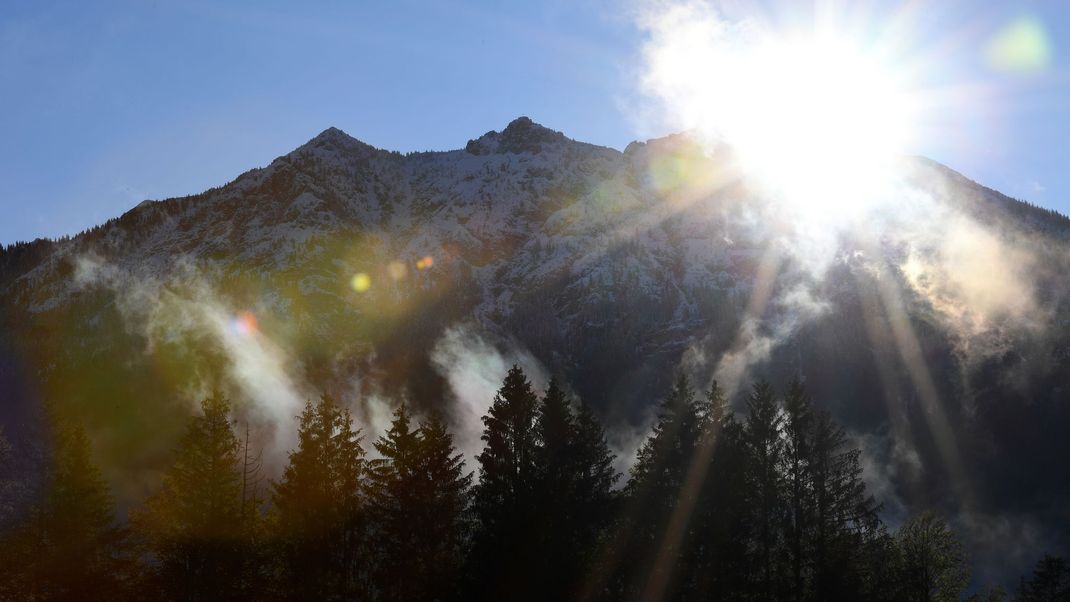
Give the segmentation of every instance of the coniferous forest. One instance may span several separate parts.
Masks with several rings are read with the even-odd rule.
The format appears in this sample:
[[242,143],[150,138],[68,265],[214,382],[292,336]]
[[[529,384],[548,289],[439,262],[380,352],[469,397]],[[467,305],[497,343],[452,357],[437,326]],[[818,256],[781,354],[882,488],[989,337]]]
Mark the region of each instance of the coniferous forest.
[[441,414],[416,415],[400,404],[383,436],[368,442],[344,403],[325,394],[297,416],[298,441],[279,477],[269,482],[261,458],[220,393],[207,397],[189,423],[153,495],[120,515],[83,429],[51,412],[46,446],[32,454],[16,454],[2,441],[0,600],[873,600],[902,601],[987,600],[1053,601],[1070,599],[1070,568],[1062,558],[1046,556],[1013,592],[979,586],[969,592],[968,554],[941,516],[923,512],[892,528],[881,521],[881,508],[864,484],[859,450],[829,414],[813,403],[798,379],[779,392],[766,382],[756,382],[735,412],[715,383],[708,391],[697,391],[681,377],[661,401],[655,424],[626,477],[614,471],[614,458],[597,417],[554,380],[540,393],[516,365],[510,369],[483,419],[483,448],[474,467],[466,465]]

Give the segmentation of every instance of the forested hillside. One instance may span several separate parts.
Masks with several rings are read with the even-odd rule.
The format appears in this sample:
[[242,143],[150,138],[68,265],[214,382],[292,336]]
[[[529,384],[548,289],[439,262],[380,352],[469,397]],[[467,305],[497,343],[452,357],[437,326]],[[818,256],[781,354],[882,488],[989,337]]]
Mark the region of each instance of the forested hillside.
[[[859,452],[829,413],[815,406],[797,379],[780,392],[762,381],[748,389],[745,413],[734,417],[717,383],[700,394],[681,376],[660,403],[655,425],[623,483],[598,420],[554,379],[540,396],[519,366],[510,368],[482,420],[484,446],[473,467],[465,464],[440,414],[396,407],[388,430],[371,442],[341,403],[326,394],[306,405],[297,420],[298,440],[280,477],[267,479],[258,450],[222,395],[204,398],[169,457],[161,481],[147,500],[119,517],[110,490],[93,461],[83,427],[55,413],[48,418],[48,444],[27,458],[0,447],[4,467],[31,462],[33,479],[5,478],[1,483],[0,595],[5,599],[25,600],[271,600],[864,600],[912,601],[960,599],[970,577],[969,553],[942,517],[924,511],[891,530],[879,519],[880,508],[863,481]],[[1070,593],[1070,570],[1063,559],[1045,556],[1032,576],[1022,578],[1014,601],[1062,600]],[[994,586],[975,593],[974,600],[1007,600],[1004,590]]]

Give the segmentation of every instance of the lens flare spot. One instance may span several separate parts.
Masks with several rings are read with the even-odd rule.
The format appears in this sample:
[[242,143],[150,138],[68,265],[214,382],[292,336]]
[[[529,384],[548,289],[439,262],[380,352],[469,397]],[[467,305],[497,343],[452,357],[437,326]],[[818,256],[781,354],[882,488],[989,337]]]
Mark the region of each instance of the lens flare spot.
[[258,324],[256,316],[251,311],[241,311],[232,321],[231,326],[233,333],[243,336],[250,336],[254,334],[258,331]]
[[387,271],[390,277],[395,281],[399,281],[405,278],[407,274],[407,268],[405,264],[399,261],[392,261],[387,267]]
[[431,268],[435,262],[431,256],[425,256],[417,261],[416,264],[417,269],[421,270],[425,270]]
[[371,287],[371,279],[368,274],[361,272],[353,276],[350,283],[352,289],[359,293],[367,292]]
[[663,192],[677,188],[690,179],[691,173],[689,164],[680,156],[676,154],[656,155],[651,162],[651,176],[653,184],[659,191]]
[[991,39],[986,50],[986,58],[990,67],[998,71],[1017,73],[1036,73],[1042,71],[1049,65],[1051,57],[1051,49],[1048,37],[1042,24],[1036,19],[1030,16],[1021,16],[1004,27]]

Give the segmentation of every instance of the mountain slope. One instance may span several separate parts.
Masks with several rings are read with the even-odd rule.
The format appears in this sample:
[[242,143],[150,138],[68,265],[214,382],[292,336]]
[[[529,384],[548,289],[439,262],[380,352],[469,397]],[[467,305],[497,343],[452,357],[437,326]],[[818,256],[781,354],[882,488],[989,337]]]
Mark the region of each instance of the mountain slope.
[[[683,134],[631,145],[623,152],[582,143],[522,118],[471,141],[461,150],[403,155],[373,148],[332,127],[269,165],[200,195],[141,204],[115,220],[68,240],[22,245],[0,254],[0,290],[4,311],[0,372],[15,401],[6,410],[9,423],[46,399],[87,420],[114,479],[127,484],[126,496],[140,496],[194,397],[211,387],[224,388],[265,424],[292,415],[294,399],[326,389],[354,399],[407,397],[420,406],[455,408],[466,394],[444,358],[443,345],[463,334],[460,354],[484,341],[507,357],[532,357],[548,372],[560,373],[620,435],[641,433],[654,403],[678,369],[703,382],[716,376],[741,391],[752,377],[766,376],[778,385],[800,372],[818,403],[831,408],[865,446],[869,475],[893,514],[925,506],[944,507],[979,538],[997,522],[1021,545],[1066,545],[1070,479],[1045,468],[1046,459],[1070,453],[1061,433],[1070,415],[1065,399],[1070,371],[1065,277],[1070,220],[1006,197],[926,159],[904,160],[900,199],[848,228],[832,230],[775,202],[736,168],[729,149],[707,149]],[[353,290],[354,275],[365,274],[368,290]]]

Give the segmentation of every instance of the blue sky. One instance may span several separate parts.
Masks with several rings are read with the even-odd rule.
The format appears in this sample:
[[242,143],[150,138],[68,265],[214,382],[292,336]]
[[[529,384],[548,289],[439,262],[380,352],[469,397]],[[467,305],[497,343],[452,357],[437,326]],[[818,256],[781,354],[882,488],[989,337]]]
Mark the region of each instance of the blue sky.
[[[378,147],[403,151],[459,149],[468,140],[524,114],[580,140],[621,148],[633,139],[666,134],[635,116],[637,65],[644,34],[630,17],[633,9],[601,0],[552,1],[540,3],[482,2],[64,2],[5,0],[0,8],[0,208],[0,243],[76,232],[120,214],[144,199],[186,195],[225,183],[247,169],[266,164],[332,125]],[[1070,214],[1070,183],[1064,146],[1070,130],[1070,72],[1060,40],[1070,39],[1070,4],[1062,2],[959,2],[932,3],[918,27],[925,44],[942,49],[943,75],[977,92],[948,114],[938,131],[913,149],[1010,195]],[[1046,67],[1029,73],[999,71],[985,60],[985,46],[1008,24],[1025,17],[1040,25],[1052,48]],[[872,2],[873,14],[896,10],[901,3]],[[777,7],[767,2],[752,10],[777,19]]]

